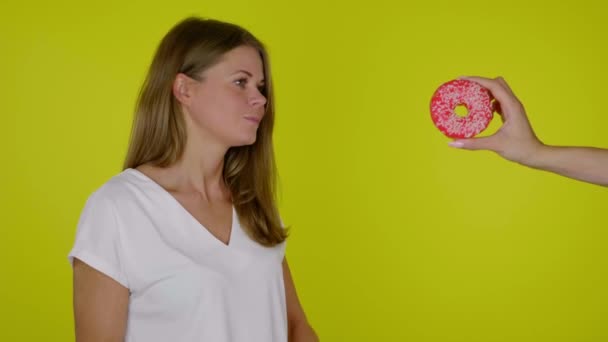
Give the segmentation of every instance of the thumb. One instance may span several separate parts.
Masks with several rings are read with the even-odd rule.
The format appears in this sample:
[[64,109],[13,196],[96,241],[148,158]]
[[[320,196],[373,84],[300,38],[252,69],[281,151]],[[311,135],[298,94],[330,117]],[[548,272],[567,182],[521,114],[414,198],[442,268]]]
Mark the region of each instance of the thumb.
[[495,145],[496,145],[494,136],[488,136],[486,137],[475,138],[465,139],[460,139],[452,141],[448,145],[452,147],[457,148],[469,150],[495,150]]

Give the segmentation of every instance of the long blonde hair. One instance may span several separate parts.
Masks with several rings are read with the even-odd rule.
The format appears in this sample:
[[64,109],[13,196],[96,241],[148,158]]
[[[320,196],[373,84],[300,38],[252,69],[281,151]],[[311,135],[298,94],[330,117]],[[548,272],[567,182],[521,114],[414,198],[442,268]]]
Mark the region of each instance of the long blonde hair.
[[264,90],[267,100],[264,117],[258,128],[256,142],[251,145],[230,148],[224,157],[223,178],[231,193],[233,203],[244,228],[253,239],[264,246],[273,246],[285,241],[288,231],[282,227],[276,203],[276,168],[272,137],[274,122],[274,96],[268,54],[263,44],[245,29],[237,25],[216,20],[191,17],[185,19],[172,28],[162,40],[155,54],[137,101],[129,148],[123,165],[124,169],[137,167],[148,162],[159,167],[167,167],[179,160],[184,150],[187,138],[185,121],[179,103],[172,93],[172,85],[178,73],[182,73],[194,78],[218,62],[225,53],[239,46],[250,46],[258,50],[263,63],[265,83]]

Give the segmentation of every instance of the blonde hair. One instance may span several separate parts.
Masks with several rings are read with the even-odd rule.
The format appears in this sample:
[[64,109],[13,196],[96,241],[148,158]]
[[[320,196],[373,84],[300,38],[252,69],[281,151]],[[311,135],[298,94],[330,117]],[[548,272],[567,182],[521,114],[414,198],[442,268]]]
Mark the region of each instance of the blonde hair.
[[185,19],[172,28],[162,40],[156,52],[138,97],[128,151],[123,165],[124,169],[137,167],[145,163],[150,163],[159,167],[167,167],[179,160],[184,150],[187,138],[185,121],[179,103],[172,93],[173,82],[179,72],[194,78],[218,62],[225,53],[239,46],[250,46],[258,50],[263,63],[265,80],[264,93],[267,99],[264,118],[258,128],[256,142],[251,145],[230,148],[224,157],[223,178],[231,193],[233,203],[244,228],[253,239],[264,246],[274,246],[284,241],[287,237],[287,230],[283,228],[276,205],[276,168],[272,138],[274,122],[274,97],[268,55],[263,44],[245,29],[237,25],[216,20],[191,17]]

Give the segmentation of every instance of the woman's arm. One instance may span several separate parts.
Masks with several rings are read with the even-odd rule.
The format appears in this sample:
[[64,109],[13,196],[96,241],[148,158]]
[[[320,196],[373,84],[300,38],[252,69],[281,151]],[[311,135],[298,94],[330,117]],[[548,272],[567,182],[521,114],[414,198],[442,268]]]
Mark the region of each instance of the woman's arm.
[[114,280],[74,257],[73,264],[73,293],[75,324],[76,342],[123,342],[125,337],[129,298],[129,290]]
[[286,258],[283,261],[283,270],[286,298],[288,322],[288,330],[289,342],[318,342],[319,338],[318,337],[308,322],[302,307],[297,296],[294,283],[292,278]]

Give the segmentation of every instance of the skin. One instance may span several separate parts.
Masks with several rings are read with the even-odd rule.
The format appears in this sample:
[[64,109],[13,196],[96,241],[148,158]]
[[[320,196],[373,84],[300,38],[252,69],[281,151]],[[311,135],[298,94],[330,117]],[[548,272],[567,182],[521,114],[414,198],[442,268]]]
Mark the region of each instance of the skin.
[[[266,99],[260,91],[264,81],[263,66],[260,56],[254,48],[242,46],[227,52],[221,62],[205,71],[199,81],[182,74],[176,76],[173,86],[173,94],[181,104],[187,125],[188,139],[182,158],[173,165],[162,169],[145,163],[137,169],[166,189],[188,211],[221,242],[229,245],[232,207],[230,194],[223,181],[222,172],[225,154],[230,147],[247,145],[255,142],[257,129],[264,114]],[[74,307],[76,334],[76,342],[124,341],[129,303],[129,290],[114,280],[75,258],[74,263]],[[315,342],[319,339],[308,322],[298,298],[288,264],[285,258],[282,263],[286,296],[289,342]]]
[[489,150],[495,152],[507,160],[519,163],[525,166],[554,173],[577,180],[608,187],[608,150],[592,147],[560,146],[552,146],[542,143],[535,134],[528,119],[523,105],[515,95],[505,80],[501,77],[492,79],[480,77],[460,77],[475,82],[488,89],[496,100],[495,109],[501,116],[504,125],[494,134],[487,137],[457,140],[450,143],[452,147],[470,150]]

